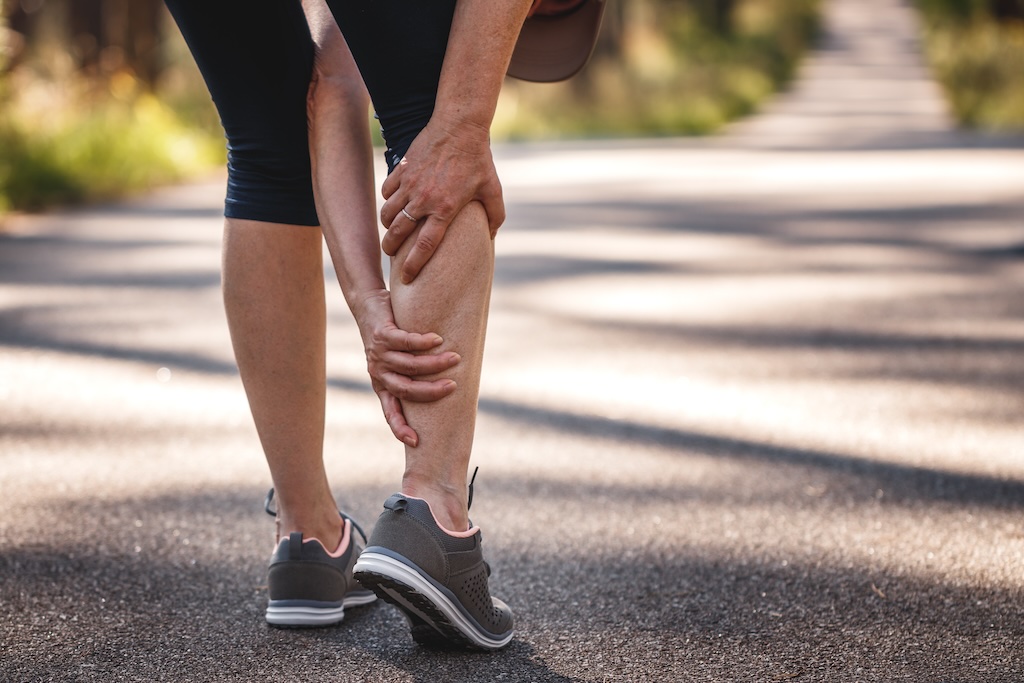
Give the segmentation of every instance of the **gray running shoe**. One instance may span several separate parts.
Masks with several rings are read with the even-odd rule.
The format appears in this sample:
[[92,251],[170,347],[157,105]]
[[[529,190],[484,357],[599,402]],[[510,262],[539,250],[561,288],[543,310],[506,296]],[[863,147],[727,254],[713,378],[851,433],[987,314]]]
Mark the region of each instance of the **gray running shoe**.
[[357,580],[403,611],[409,622],[413,638],[421,644],[434,647],[464,647],[494,650],[507,646],[513,636],[513,616],[509,607],[490,595],[488,585],[489,567],[483,560],[480,529],[468,536],[452,536],[439,527],[426,501],[395,493],[386,502],[366,548],[356,562],[354,573]]
[[[269,570],[269,600],[266,612],[266,621],[274,627],[315,627],[336,624],[344,620],[344,609],[369,604],[377,599],[373,592],[362,587],[353,577],[353,566],[362,549],[353,532],[358,531],[365,543],[365,534],[353,520],[341,513],[345,525],[341,547],[334,553],[329,553],[317,539],[304,540],[302,533],[296,532],[280,540],[271,559]],[[266,508],[268,513],[275,514],[270,507],[273,496],[273,489],[267,496]]]

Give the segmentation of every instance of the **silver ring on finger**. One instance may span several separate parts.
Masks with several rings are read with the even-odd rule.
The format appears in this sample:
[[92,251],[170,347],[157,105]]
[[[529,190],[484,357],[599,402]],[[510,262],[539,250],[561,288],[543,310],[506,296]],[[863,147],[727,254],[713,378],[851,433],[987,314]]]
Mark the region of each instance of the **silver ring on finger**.
[[413,216],[403,207],[400,212],[403,216],[414,223],[418,222],[418,219]]

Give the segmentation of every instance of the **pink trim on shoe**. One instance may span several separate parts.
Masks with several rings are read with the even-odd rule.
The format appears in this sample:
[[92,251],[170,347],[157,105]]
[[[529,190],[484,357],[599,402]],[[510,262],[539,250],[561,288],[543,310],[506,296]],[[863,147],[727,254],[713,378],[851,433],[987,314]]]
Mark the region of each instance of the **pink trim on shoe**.
[[481,529],[475,525],[471,526],[468,530],[460,532],[453,531],[440,524],[429,503],[429,502],[421,498],[403,493],[401,494],[408,498],[422,501],[426,503],[430,511],[436,525],[445,533],[453,537],[460,538],[469,538],[476,534]]
[[[351,533],[351,521],[345,518],[344,523],[344,528],[342,537],[337,547],[334,551],[328,551],[327,554],[331,557],[336,558],[341,556],[348,549]],[[326,547],[318,538],[312,537],[303,539],[303,544],[315,541],[322,546],[326,552]]]

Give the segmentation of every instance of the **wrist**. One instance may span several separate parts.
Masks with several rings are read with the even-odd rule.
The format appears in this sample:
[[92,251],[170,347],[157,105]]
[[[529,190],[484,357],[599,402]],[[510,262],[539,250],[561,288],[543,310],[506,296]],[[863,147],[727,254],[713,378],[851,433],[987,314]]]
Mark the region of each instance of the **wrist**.
[[390,307],[390,292],[382,286],[374,288],[363,289],[352,292],[349,298],[350,308],[357,323],[362,324],[364,320],[373,317],[374,313],[384,307]]
[[493,112],[479,111],[469,111],[465,108],[456,106],[449,108],[437,108],[431,118],[430,123],[448,136],[489,146],[490,142],[490,126],[493,116]]

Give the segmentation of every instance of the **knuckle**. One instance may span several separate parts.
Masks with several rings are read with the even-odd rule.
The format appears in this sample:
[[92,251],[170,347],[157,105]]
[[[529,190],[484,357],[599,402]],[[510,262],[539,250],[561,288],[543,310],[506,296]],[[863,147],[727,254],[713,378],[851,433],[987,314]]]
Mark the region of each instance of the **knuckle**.
[[438,241],[432,234],[424,233],[417,238],[415,247],[420,251],[428,253],[432,253],[438,245]]
[[435,212],[432,212],[440,217],[447,217],[453,215],[459,207],[456,201],[450,197],[443,197],[437,200]]

